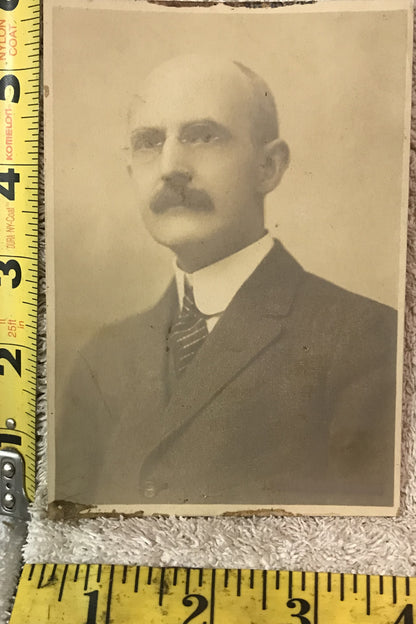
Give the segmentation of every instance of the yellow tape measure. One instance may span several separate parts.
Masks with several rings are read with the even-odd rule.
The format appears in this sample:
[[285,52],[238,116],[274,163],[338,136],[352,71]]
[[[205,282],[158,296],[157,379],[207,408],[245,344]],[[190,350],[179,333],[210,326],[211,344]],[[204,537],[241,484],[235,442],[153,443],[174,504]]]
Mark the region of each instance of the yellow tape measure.
[[38,180],[39,113],[40,61],[40,0],[0,0],[0,514],[25,517],[27,513],[27,501],[33,500],[35,489],[35,426],[37,327]]
[[416,578],[411,578],[304,572],[288,572],[252,570],[223,570],[93,565],[68,565],[39,564],[24,566],[11,619],[9,624],[43,624],[48,621],[76,624],[136,624],[140,622],[151,624],[291,624],[365,624],[413,624],[413,601],[416,597]]

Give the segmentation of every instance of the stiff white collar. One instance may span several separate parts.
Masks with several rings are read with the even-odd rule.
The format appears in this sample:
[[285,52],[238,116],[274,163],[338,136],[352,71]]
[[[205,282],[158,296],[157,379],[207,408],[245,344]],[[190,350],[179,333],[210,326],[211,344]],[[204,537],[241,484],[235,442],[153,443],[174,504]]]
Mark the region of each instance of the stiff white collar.
[[183,301],[185,276],[193,288],[195,303],[200,312],[207,315],[219,315],[226,309],[237,292],[273,247],[274,242],[272,237],[268,231],[262,238],[246,247],[231,255],[199,270],[191,274],[187,274],[179,268],[175,261],[175,275],[179,301],[181,306]]

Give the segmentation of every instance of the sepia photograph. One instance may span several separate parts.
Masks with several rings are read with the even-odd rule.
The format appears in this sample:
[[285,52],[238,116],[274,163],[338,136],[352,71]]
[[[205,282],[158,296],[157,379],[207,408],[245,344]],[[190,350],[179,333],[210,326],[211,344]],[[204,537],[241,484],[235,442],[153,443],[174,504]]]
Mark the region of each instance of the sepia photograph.
[[412,9],[409,0],[354,0],[272,8],[225,6],[167,6],[130,0],[52,0],[45,8],[45,143],[48,313],[49,502],[52,515],[58,508],[69,516],[110,513],[201,515],[271,513],[350,515],[396,515],[399,501],[401,409],[412,48]]

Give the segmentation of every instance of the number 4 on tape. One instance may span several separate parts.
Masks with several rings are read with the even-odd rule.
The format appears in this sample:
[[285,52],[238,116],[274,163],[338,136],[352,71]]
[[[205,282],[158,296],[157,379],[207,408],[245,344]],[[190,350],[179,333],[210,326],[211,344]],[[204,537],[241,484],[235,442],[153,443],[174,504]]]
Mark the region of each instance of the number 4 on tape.
[[414,600],[416,596],[416,579],[412,578],[305,572],[281,572],[277,571],[171,568],[158,568],[85,564],[79,565],[36,564],[24,566],[10,623],[15,624],[44,624],[48,622],[60,622],[74,624],[158,624],[325,624],[414,624]]

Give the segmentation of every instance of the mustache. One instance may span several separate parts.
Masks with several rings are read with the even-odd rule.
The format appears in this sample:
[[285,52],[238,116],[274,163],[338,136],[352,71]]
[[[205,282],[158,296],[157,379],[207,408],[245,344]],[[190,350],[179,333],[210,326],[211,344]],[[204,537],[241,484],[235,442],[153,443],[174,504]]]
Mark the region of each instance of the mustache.
[[183,206],[192,210],[203,212],[214,210],[214,204],[208,193],[199,189],[190,188],[185,185],[180,185],[165,184],[155,195],[152,199],[150,205],[150,209],[155,213],[161,214],[170,208],[176,206]]

